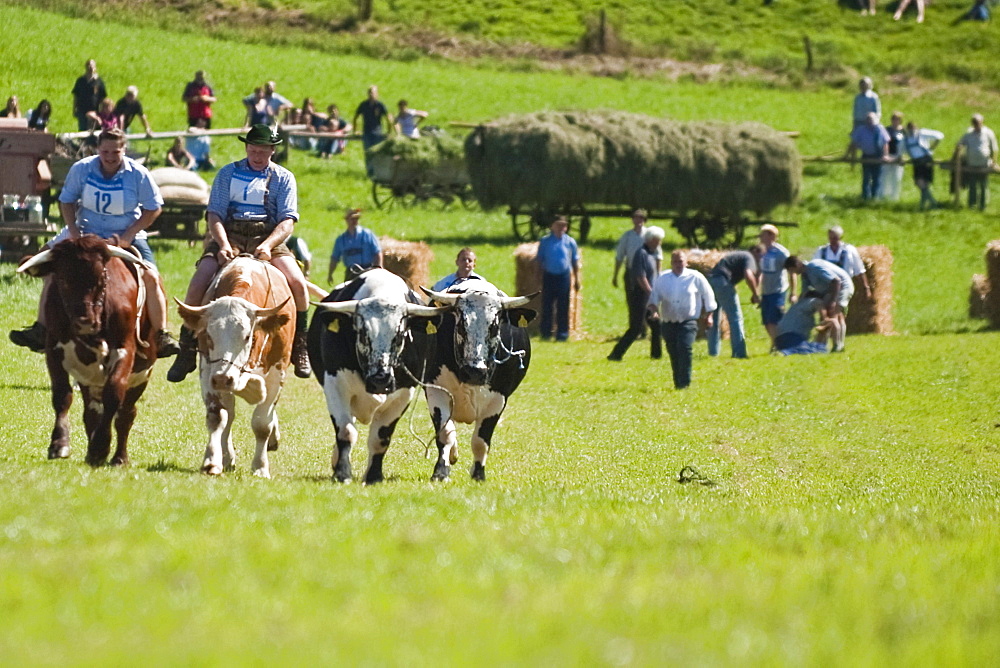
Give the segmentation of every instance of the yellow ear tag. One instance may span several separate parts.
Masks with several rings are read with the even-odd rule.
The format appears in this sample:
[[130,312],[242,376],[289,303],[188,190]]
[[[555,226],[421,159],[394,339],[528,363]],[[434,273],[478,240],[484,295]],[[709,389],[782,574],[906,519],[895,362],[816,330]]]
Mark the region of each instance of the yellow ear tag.
[[340,329],[339,325],[340,321],[338,317],[334,319],[328,325],[327,329],[334,333],[339,333],[339,329]]
[[437,329],[435,325],[431,322],[427,323],[426,332],[428,334],[436,334],[438,330]]
[[518,322],[518,326],[523,328],[527,326],[528,324],[526,317],[523,315],[521,315]]

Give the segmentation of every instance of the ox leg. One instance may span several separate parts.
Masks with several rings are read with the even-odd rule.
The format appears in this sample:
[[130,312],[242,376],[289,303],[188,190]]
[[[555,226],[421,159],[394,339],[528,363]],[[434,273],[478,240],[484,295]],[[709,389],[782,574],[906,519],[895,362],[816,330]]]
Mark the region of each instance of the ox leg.
[[484,419],[477,424],[475,432],[472,438],[472,442],[473,462],[471,470],[471,478],[478,481],[485,481],[486,477],[485,470],[486,459],[490,448],[494,431],[500,418],[500,413]]
[[352,471],[350,461],[350,452],[357,439],[357,431],[352,417],[348,416],[342,427],[338,426],[338,418],[331,414],[331,419],[335,432],[336,441],[331,460],[334,481],[343,483],[352,481]]
[[439,456],[435,464],[431,479],[433,481],[444,481],[449,479],[451,466],[457,459],[457,443],[456,428],[451,416],[451,400],[448,394],[433,388],[427,388],[426,396],[435,432],[435,438]]
[[49,352],[47,356],[47,364],[51,382],[51,397],[55,418],[48,451],[48,459],[68,458],[70,453],[70,433],[69,412],[73,398],[73,391],[69,381],[69,376],[62,366],[61,359],[56,359],[53,353]]
[[[113,368],[100,393],[100,402],[96,401],[96,390],[88,393],[85,409],[85,421],[88,433],[88,444],[87,463],[93,466],[100,466],[107,462],[110,453],[113,422],[125,400],[128,377],[133,364],[133,357],[127,353],[113,362]],[[93,414],[93,424],[87,420]]]
[[379,407],[372,419],[368,440],[369,458],[365,479],[365,485],[378,483],[384,480],[382,465],[398,421],[406,409],[416,390],[410,389],[398,391],[388,397],[383,405]]
[[228,438],[231,427],[235,402],[234,395],[228,394],[221,395],[213,392],[209,392],[204,395],[204,400],[206,407],[206,424],[209,434],[209,439],[201,471],[210,475],[220,475],[223,471],[223,455],[224,441]]
[[116,450],[111,460],[112,466],[126,466],[129,462],[127,451],[127,441],[137,413],[136,404],[146,388],[146,383],[128,389],[115,419],[115,429],[117,441]]
[[[253,475],[264,478],[270,478],[268,451],[277,448],[278,426],[278,420],[276,410],[276,405],[280,389],[281,377],[276,379],[268,377],[266,381],[268,385],[268,391],[264,401],[254,407],[251,423],[256,439],[256,448],[252,466]],[[275,448],[271,448],[272,439],[275,444]]]

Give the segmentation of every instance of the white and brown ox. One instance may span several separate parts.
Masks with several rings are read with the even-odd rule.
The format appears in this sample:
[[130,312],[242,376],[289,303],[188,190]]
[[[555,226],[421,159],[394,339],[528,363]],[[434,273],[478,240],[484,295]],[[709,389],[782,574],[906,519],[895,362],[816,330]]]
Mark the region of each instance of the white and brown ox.
[[206,474],[217,475],[234,467],[235,455],[231,434],[237,396],[254,406],[251,423],[256,440],[256,449],[252,464],[253,475],[270,478],[268,451],[278,449],[279,429],[276,405],[289,367],[294,328],[295,309],[291,294],[283,275],[268,263],[242,256],[231,261],[222,268],[207,292],[202,306],[191,306],[178,301],[179,311],[186,325],[198,335],[200,378],[209,438],[202,469]]
[[463,282],[442,293],[424,289],[435,303],[450,306],[452,310],[444,315],[437,333],[436,353],[427,367],[425,393],[435,430],[439,455],[431,480],[447,480],[450,474],[450,466],[458,460],[455,421],[475,424],[472,440],[473,461],[470,474],[474,480],[485,481],[485,463],[495,429],[510,397],[526,375],[530,360],[530,340],[524,328],[535,316],[535,310],[524,308],[535,295],[509,297],[486,280],[477,279]]
[[447,309],[424,306],[399,276],[378,267],[366,272],[330,293],[324,301],[318,304],[309,329],[309,354],[313,369],[323,389],[336,435],[336,443],[332,453],[333,476],[336,481],[347,482],[352,478],[349,456],[358,436],[355,419],[370,425],[368,440],[369,456],[365,484],[383,481],[382,463],[398,421],[412,399],[433,343],[426,324]]
[[127,440],[136,416],[136,403],[147,385],[156,356],[155,337],[143,305],[144,291],[136,273],[143,264],[136,256],[93,235],[86,235],[76,239],[67,239],[27,260],[17,271],[52,278],[43,306],[47,331],[45,353],[51,384],[55,422],[48,450],[49,459],[66,458],[70,452],[69,411],[73,397],[70,378],[80,386],[84,402],[84,424],[88,439],[87,462],[93,466],[103,465],[110,454],[112,421],[117,435],[117,448],[111,460],[112,465],[128,464]]

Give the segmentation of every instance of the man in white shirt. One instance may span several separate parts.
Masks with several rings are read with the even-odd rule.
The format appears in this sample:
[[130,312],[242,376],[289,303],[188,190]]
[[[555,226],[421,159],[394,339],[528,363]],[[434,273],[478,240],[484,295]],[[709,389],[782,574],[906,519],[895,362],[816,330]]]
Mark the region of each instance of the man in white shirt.
[[956,145],[954,159],[958,158],[960,152],[964,152],[963,166],[972,170],[962,177],[968,186],[968,206],[984,210],[989,199],[988,192],[988,174],[996,162],[998,151],[998,143],[994,132],[984,125],[984,117],[977,113],[971,117],[971,126]]
[[651,320],[660,323],[661,330],[671,363],[675,388],[680,389],[688,387],[691,381],[692,351],[698,328],[697,320],[705,314],[708,327],[712,325],[712,314],[717,307],[713,291],[704,275],[697,271],[687,268],[687,254],[681,250],[675,250],[671,256],[671,270],[660,274],[655,281],[649,299],[647,309]]
[[871,297],[871,290],[867,278],[865,266],[856,247],[851,244],[842,242],[844,231],[840,225],[833,225],[828,230],[828,244],[820,247],[815,253],[813,259],[825,260],[834,264],[844,270],[853,281],[857,279],[869,300]]

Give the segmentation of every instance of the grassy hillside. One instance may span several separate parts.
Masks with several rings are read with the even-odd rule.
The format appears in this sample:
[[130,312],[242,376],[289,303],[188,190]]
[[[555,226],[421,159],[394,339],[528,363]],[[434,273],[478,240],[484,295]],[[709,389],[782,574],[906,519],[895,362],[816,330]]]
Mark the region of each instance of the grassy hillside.
[[[412,57],[416,53],[489,53],[489,58],[543,55],[544,50],[575,51],[602,8],[606,11],[618,53],[709,63],[737,63],[757,67],[796,83],[815,75],[843,83],[855,73],[911,75],[940,80],[971,82],[997,89],[1000,78],[989,47],[999,38],[997,24],[951,23],[972,4],[969,0],[939,0],[928,7],[926,24],[916,25],[912,11],[898,23],[890,18],[896,2],[881,3],[877,17],[865,17],[833,0],[803,2],[779,0],[768,7],[759,2],[675,0],[468,0],[374,0],[372,21],[356,22],[356,3],[349,0],[195,0],[3,0],[7,3],[49,8],[71,16],[85,16],[129,24],[139,22],[187,32],[202,32],[274,44],[305,45],[322,50]],[[807,75],[803,36],[811,38],[814,71]]]

